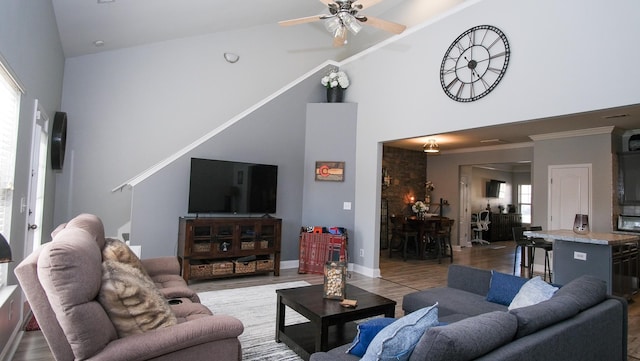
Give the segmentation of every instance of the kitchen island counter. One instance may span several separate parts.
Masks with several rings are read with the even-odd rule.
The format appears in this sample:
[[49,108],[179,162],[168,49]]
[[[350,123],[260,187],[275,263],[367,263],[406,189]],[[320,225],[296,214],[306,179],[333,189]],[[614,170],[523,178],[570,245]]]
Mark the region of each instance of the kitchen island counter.
[[553,277],[553,283],[563,285],[574,279],[586,274],[602,279],[607,283],[608,293],[630,298],[631,294],[637,289],[638,279],[638,246],[640,239],[640,235],[615,233],[604,233],[592,232],[583,235],[575,233],[571,230],[552,230],[548,231],[528,231],[524,234],[531,237],[538,237],[553,240],[553,257],[552,261]]
[[559,240],[571,242],[587,243],[610,246],[624,244],[630,242],[636,242],[640,239],[640,235],[636,234],[610,233],[591,232],[586,234],[578,234],[570,230],[552,230],[550,231],[526,231],[525,235],[532,237],[537,237],[554,240]]

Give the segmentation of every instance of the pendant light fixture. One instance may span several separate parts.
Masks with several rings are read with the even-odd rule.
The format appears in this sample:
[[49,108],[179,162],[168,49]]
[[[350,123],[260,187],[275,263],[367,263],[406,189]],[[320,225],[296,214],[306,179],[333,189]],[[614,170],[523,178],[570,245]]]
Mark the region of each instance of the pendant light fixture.
[[435,140],[436,139],[429,139],[425,145],[423,147],[423,151],[426,153],[439,153],[439,147]]

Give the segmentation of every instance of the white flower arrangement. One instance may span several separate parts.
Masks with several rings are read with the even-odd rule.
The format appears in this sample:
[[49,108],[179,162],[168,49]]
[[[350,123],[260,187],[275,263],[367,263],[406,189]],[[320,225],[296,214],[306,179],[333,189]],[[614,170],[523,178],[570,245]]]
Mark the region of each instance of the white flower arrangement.
[[416,201],[412,206],[412,208],[413,212],[418,213],[423,213],[429,210],[428,206],[423,202],[421,201]]
[[324,87],[329,88],[334,88],[339,86],[340,88],[345,89],[350,85],[349,79],[345,72],[341,71],[334,70],[332,71],[321,79],[321,83]]

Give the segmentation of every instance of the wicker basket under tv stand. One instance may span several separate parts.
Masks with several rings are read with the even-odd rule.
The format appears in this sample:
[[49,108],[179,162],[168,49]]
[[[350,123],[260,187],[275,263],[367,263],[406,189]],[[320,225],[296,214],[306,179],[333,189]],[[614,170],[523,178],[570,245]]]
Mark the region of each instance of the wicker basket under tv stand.
[[[181,265],[183,278],[188,282],[192,280],[200,280],[271,273],[279,277],[281,244],[281,219],[276,218],[242,217],[180,217],[179,222],[178,255]],[[245,258],[254,256],[255,260],[244,262],[238,262]]]

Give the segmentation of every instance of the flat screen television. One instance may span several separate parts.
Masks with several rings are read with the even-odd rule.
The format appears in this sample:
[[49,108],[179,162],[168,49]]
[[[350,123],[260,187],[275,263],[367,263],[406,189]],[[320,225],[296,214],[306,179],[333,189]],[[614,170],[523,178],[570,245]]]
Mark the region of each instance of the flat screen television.
[[191,162],[188,213],[197,214],[215,213],[246,214],[256,213],[267,214],[276,212],[277,178],[278,167],[273,165],[195,158],[191,158]]
[[506,182],[492,179],[486,183],[486,192],[485,197],[488,198],[499,198],[500,186],[501,184]]

